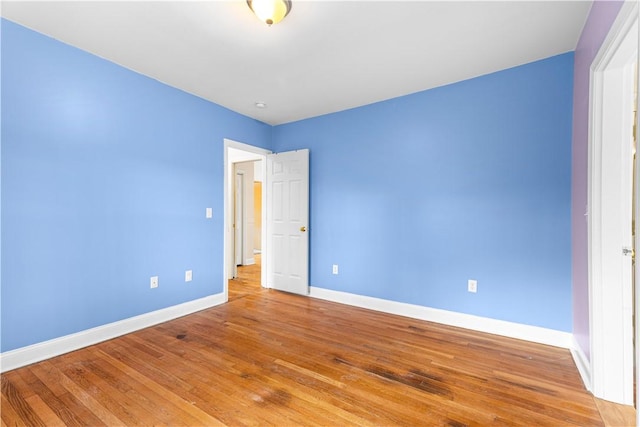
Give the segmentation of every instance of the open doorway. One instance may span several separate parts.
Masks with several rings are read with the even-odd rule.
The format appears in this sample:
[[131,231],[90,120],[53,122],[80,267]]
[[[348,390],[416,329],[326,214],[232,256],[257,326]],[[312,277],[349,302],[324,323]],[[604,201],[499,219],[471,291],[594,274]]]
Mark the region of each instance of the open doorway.
[[[265,195],[261,188],[265,177],[264,161],[266,156],[271,151],[226,139],[224,143],[224,229],[224,285],[225,299],[229,301],[230,293],[229,286],[237,286],[240,293],[244,292],[242,286],[255,286],[264,287],[266,283],[264,263],[268,256],[265,241],[265,230],[262,226],[265,222],[265,212],[262,208],[265,204]],[[255,188],[259,188],[258,195]]]
[[228,282],[228,299],[232,300],[259,291],[261,287],[262,251],[262,176],[263,160],[252,160],[233,163],[234,184],[233,193],[233,237],[235,269]]
[[305,295],[309,293],[309,149],[302,149],[273,154],[268,150],[226,139],[224,145],[224,255],[223,278],[225,302],[229,300],[229,280],[237,276],[237,269],[234,240],[234,196],[235,168],[239,163],[257,161],[263,162],[258,175],[262,175],[261,216],[261,236],[259,253],[261,262],[260,277],[260,288],[268,288]]

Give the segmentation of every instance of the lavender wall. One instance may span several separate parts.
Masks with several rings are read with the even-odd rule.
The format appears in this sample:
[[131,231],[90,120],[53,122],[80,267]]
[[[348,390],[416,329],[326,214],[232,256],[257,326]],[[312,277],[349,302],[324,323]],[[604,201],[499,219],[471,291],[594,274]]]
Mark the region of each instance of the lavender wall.
[[574,60],[574,87],[572,155],[572,265],[573,287],[573,334],[586,356],[590,358],[589,308],[587,266],[587,224],[586,217],[588,173],[588,132],[589,86],[590,67],[623,3],[619,1],[594,1],[576,49]]

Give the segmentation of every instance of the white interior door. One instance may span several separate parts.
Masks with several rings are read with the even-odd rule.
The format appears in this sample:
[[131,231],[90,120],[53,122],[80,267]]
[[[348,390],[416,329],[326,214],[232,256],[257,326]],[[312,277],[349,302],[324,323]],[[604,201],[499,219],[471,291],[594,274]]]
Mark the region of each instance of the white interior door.
[[268,256],[266,264],[267,276],[267,286],[284,291],[306,295],[309,293],[308,272],[308,235],[309,179],[308,175],[309,165],[309,149],[267,155],[266,162],[267,210],[267,250]]

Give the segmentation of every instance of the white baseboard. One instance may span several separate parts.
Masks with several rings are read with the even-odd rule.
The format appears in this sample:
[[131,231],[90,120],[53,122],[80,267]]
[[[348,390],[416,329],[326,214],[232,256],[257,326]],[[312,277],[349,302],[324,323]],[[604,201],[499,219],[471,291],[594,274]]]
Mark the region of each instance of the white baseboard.
[[[570,333],[454,312],[325,289],[316,287],[310,287],[310,296],[316,298],[383,312],[423,320],[540,343],[570,349],[574,360],[587,389],[591,390],[590,369],[586,357]],[[0,372],[4,372],[69,352],[129,333],[221,304],[226,301],[223,293],[214,295],[108,324],[51,340],[6,352],[0,354]]]
[[592,391],[591,376],[591,367],[588,359],[584,353],[582,349],[573,336],[572,339],[572,346],[570,349],[572,356],[585,386],[588,391]]
[[244,263],[243,265],[254,265],[255,263],[255,258],[247,258]]
[[473,330],[564,348],[571,349],[573,345],[573,337],[570,333],[534,326],[493,319],[416,305],[392,301],[325,289],[311,286],[309,296],[316,298],[383,312]]
[[155,311],[126,319],[50,340],[6,352],[0,353],[0,372],[4,372],[66,353],[126,334],[218,305],[226,302],[224,292]]

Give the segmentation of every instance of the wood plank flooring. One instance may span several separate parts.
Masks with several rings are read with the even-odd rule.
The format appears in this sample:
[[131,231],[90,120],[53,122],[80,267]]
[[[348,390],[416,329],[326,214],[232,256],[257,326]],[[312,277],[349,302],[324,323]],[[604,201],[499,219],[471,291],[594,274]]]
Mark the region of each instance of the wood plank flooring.
[[636,411],[633,406],[623,405],[614,403],[600,399],[594,398],[594,400],[599,410],[604,423],[607,426],[618,427],[623,426],[636,426]]
[[247,282],[230,284],[228,303],[61,356],[2,374],[1,426],[109,425],[236,426],[368,425],[389,426],[441,425],[596,426],[605,425],[591,395],[585,390],[568,351],[561,349],[336,304],[256,287]]
[[230,302],[238,298],[241,298],[248,295],[261,292],[263,290],[260,285],[261,281],[261,254],[254,254],[255,264],[246,266],[238,266],[238,277],[229,281],[228,294],[229,300]]

